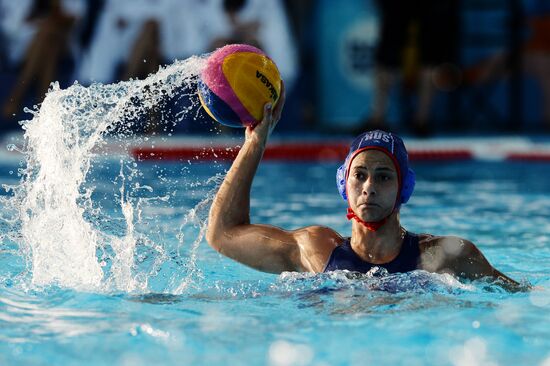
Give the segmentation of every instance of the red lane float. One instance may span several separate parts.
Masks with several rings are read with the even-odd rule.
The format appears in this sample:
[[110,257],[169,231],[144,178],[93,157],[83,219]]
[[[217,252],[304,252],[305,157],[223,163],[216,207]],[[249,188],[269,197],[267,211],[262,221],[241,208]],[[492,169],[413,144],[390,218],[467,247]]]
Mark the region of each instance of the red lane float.
[[[296,162],[339,162],[345,159],[349,148],[348,143],[286,143],[284,144],[272,144],[267,147],[263,157],[266,160],[274,160]],[[157,146],[155,147],[136,147],[131,150],[133,157],[140,160],[234,160],[240,150],[240,146],[221,146],[209,147],[187,146]],[[466,149],[409,149],[409,158],[413,161],[436,161],[469,160],[474,159],[474,154]]]
[[531,151],[527,152],[513,152],[508,154],[506,159],[510,161],[539,161],[550,162],[550,151]]

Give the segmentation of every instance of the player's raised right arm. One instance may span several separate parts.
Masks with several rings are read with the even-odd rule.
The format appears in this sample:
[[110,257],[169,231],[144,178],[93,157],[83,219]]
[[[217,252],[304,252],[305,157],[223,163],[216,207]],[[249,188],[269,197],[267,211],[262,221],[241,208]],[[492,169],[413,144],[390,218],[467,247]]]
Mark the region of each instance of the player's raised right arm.
[[296,232],[292,232],[268,225],[254,225],[250,223],[250,192],[253,180],[265,149],[268,138],[280,117],[284,102],[284,91],[280,100],[274,111],[268,103],[264,108],[264,117],[261,123],[253,128],[247,127],[245,142],[226,176],[215,197],[210,210],[206,239],[213,248],[225,255],[244,264],[263,271],[278,273],[284,271],[304,270],[301,261],[300,251],[297,241]]

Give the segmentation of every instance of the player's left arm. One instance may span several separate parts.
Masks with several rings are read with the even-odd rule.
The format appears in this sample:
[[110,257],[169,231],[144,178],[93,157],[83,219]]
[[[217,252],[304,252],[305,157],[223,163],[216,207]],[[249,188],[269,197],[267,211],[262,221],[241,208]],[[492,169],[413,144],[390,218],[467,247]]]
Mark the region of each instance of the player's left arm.
[[439,236],[423,235],[420,241],[421,253],[421,268],[431,272],[442,273],[450,273],[461,278],[473,280],[483,278],[490,278],[499,281],[506,289],[514,291],[521,290],[522,286],[517,282],[496,269],[489,262],[478,248],[470,241],[454,236]]
[[454,241],[454,248],[456,248],[455,256],[447,255],[448,263],[447,267],[453,271],[459,277],[473,280],[487,277],[499,281],[509,289],[519,289],[520,284],[516,281],[507,276],[492,266],[475,244],[470,241],[456,237],[447,238],[447,242],[446,246],[450,246],[449,241]]

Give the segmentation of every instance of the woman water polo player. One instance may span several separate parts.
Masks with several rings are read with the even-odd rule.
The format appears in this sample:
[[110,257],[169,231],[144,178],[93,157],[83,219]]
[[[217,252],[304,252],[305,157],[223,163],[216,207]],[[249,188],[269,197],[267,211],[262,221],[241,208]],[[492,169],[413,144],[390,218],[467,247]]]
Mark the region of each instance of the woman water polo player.
[[265,149],[268,138],[280,118],[284,103],[284,89],[280,100],[274,111],[270,104],[266,104],[262,121],[254,127],[247,127],[245,141],[219,189],[210,210],[207,234],[207,242],[219,252],[243,264],[265,272],[280,273],[284,271],[321,272],[337,270],[346,270],[365,273],[375,266],[385,268],[389,273],[413,271],[419,269],[437,273],[449,273],[461,278],[472,279],[487,277],[498,281],[508,288],[517,288],[519,284],[492,267],[475,245],[469,241],[456,237],[409,233],[400,224],[399,213],[400,205],[406,203],[413,191],[415,179],[414,173],[408,166],[408,155],[402,140],[394,134],[378,130],[363,133],[352,142],[349,154],[337,173],[337,183],[341,194],[348,203],[348,219],[352,219],[352,233],[350,238],[344,238],[332,229],[321,226],[311,226],[291,231],[268,225],[249,223],[250,192],[253,179]]

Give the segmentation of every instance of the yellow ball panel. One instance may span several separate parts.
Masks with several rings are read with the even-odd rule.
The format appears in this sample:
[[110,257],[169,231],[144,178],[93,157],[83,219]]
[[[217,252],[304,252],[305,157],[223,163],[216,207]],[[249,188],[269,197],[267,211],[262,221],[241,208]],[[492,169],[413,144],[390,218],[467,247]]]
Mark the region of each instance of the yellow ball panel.
[[275,64],[267,57],[263,55],[251,52],[240,52],[229,55],[225,58],[223,63],[222,70],[229,84],[238,98],[251,115],[260,122],[263,116],[263,106],[270,101],[275,106],[279,98],[281,90],[281,80],[279,72]]

